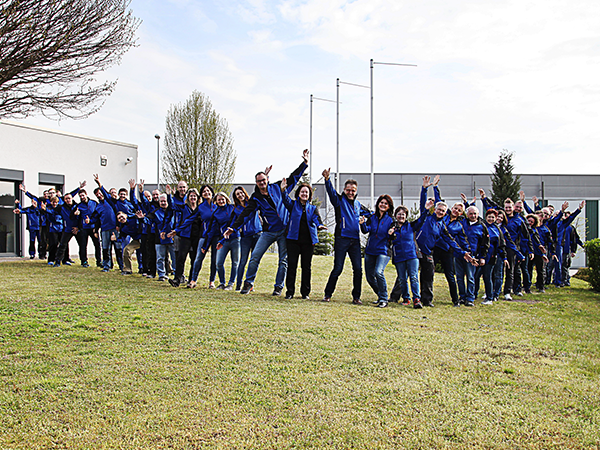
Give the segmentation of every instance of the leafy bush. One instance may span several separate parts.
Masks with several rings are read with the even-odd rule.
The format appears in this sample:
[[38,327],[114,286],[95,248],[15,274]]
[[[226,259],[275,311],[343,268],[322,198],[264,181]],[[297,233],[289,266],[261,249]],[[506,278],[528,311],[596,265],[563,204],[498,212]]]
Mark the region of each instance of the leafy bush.
[[589,283],[590,281],[590,275],[591,271],[589,268],[585,267],[586,268],[580,268],[573,276],[573,278],[576,278],[585,281]]
[[585,243],[585,249],[587,254],[588,260],[588,264],[590,269],[589,276],[589,282],[593,290],[600,291],[600,239],[593,239]]
[[334,234],[326,231],[321,231],[318,233],[319,243],[315,244],[314,251],[314,255],[330,255],[332,252],[334,240]]

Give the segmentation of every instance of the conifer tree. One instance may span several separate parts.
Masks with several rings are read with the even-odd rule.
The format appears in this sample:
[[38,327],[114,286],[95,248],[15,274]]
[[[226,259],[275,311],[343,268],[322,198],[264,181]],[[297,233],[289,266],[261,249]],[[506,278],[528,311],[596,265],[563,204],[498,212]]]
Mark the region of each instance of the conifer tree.
[[491,197],[494,202],[502,206],[504,203],[505,199],[510,198],[514,201],[518,200],[518,193],[521,188],[521,181],[519,175],[513,175],[514,166],[512,162],[513,152],[503,149],[500,154],[498,162],[494,164],[494,171],[491,177]]

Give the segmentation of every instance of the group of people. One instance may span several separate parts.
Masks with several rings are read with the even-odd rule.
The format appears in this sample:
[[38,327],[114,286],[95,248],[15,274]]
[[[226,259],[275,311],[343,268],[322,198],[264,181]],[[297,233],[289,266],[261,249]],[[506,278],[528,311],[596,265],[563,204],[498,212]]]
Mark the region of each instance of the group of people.
[[[273,293],[291,299],[296,294],[296,273],[301,267],[300,296],[307,300],[311,292],[311,272],[312,258],[319,231],[326,229],[316,206],[312,204],[313,189],[308,183],[300,182],[308,163],[308,150],[303,151],[301,164],[286,178],[272,183],[268,180],[272,166],[256,174],[254,191],[251,196],[242,186],[237,186],[230,197],[224,192],[215,192],[210,185],[189,189],[186,181],[180,181],[175,189],[165,185],[165,192],[144,190],[144,181],[129,180],[129,188],[105,190],[98,175],[94,175],[96,201],[88,197],[85,181],[64,196],[52,188],[38,198],[19,186],[31,200],[31,207],[22,207],[17,200],[16,214],[26,214],[30,238],[29,256],[33,259],[37,240],[39,257],[55,267],[73,264],[69,257],[69,242],[75,237],[82,266],[89,267],[87,247],[90,238],[95,248],[96,264],[106,273],[113,268],[113,249],[122,275],[132,275],[132,257],[136,252],[139,273],[177,287],[196,288],[205,255],[210,252],[209,288],[251,293],[262,257],[272,244],[276,243],[279,258]],[[466,198],[450,207],[442,199],[439,187],[440,176],[423,178],[418,217],[410,219],[410,210],[402,205],[395,208],[393,200],[387,193],[379,196],[372,212],[357,201],[358,182],[351,179],[345,181],[343,191],[337,192],[330,180],[330,169],[323,172],[326,191],[335,214],[335,233],[333,267],[324,290],[323,302],[330,302],[348,255],[353,269],[352,303],[361,304],[363,249],[366,280],[378,298],[373,304],[385,308],[391,300],[418,308],[433,306],[433,283],[436,264],[442,266],[454,306],[473,306],[483,277],[485,293],[481,304],[488,305],[501,298],[512,300],[511,296],[531,293],[534,267],[536,271],[536,288],[541,293],[550,282],[559,287],[569,284],[570,259],[581,242],[572,223],[584,206],[585,201],[571,214],[566,201],[557,212],[552,206],[543,207],[535,196],[532,208],[526,203],[524,192],[515,203],[507,197],[503,205],[497,205],[480,189],[483,215],[476,205],[476,199],[469,203]],[[389,295],[384,270],[391,259],[398,277]],[[224,273],[227,255],[231,260],[229,277]],[[189,257],[190,269],[186,277],[183,270]],[[362,248],[361,233],[367,236],[366,247]],[[430,186],[434,197],[428,197]]]

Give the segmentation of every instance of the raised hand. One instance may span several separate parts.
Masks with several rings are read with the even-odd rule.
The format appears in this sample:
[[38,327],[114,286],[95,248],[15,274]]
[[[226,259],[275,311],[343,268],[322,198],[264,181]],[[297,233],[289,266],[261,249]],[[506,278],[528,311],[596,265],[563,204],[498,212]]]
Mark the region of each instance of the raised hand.
[[99,175],[97,174],[93,174],[93,177],[94,181],[99,185],[97,186],[101,186],[100,180],[99,179]]
[[281,190],[284,191],[287,187],[287,179],[285,178],[283,178],[280,184]]
[[84,181],[80,182],[79,183],[79,189],[83,189],[86,185],[87,183],[85,179]]
[[586,203],[584,199],[580,204],[579,206],[579,210],[582,210],[585,206]]
[[171,195],[172,191],[171,187],[168,183],[165,187],[165,190],[168,195]]
[[534,195],[532,198],[532,199],[534,206],[538,204],[538,197]]
[[145,214],[140,210],[139,210],[135,212],[136,217],[139,219],[143,219],[145,216]]
[[429,198],[425,205],[425,209],[428,210],[433,207],[435,203],[434,200],[430,199]]
[[463,193],[460,194],[460,195],[463,202],[463,203],[467,203],[467,198],[465,194]]
[[561,209],[563,212],[568,209],[569,205],[568,201],[565,201],[562,206]]
[[19,188],[22,192],[26,192],[26,190],[25,185],[21,183],[20,185],[19,183]]
[[330,176],[331,168],[330,168],[323,170],[322,175],[323,176],[325,180],[329,180]]
[[422,183],[423,188],[427,188],[432,185],[431,181],[431,177],[429,176],[424,176],[423,179],[423,185]]
[[135,188],[136,184],[135,180],[133,179],[129,179],[128,184],[129,182],[130,189],[133,190]]
[[304,161],[304,163],[308,164],[309,160],[309,151],[310,150],[306,149],[304,151],[303,149],[302,157]]
[[482,199],[486,197],[486,195],[484,189],[480,188],[479,187],[478,191],[480,195],[480,196]]
[[434,178],[433,182],[433,186],[437,186],[440,180],[440,175],[436,175]]
[[271,171],[273,166],[271,165],[266,167],[264,173],[268,176],[270,172]]
[[519,197],[521,201],[525,201],[525,194],[523,190],[520,190],[519,193]]

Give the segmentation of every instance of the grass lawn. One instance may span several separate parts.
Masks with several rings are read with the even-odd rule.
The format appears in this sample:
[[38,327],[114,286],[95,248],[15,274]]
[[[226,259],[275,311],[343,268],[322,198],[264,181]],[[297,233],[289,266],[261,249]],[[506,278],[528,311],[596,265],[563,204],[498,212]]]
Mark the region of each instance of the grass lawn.
[[[489,307],[452,308],[443,276],[436,276],[436,307],[418,310],[394,304],[383,310],[369,305],[376,297],[363,281],[363,306],[350,305],[351,271],[347,265],[331,304],[319,302],[333,260],[328,257],[314,257],[312,301],[271,297],[277,257],[267,254],[261,266],[255,293],[243,296],[236,292],[178,289],[136,275],[129,277],[78,266],[53,269],[38,261],[0,263],[0,449],[77,448],[328,448],[395,449],[404,448],[545,449],[600,448],[600,298],[585,282],[573,279],[571,288],[549,289],[545,295],[526,295],[527,302],[499,302]],[[199,285],[207,285],[207,267],[203,268]],[[395,277],[392,265],[387,267],[390,286]]]

